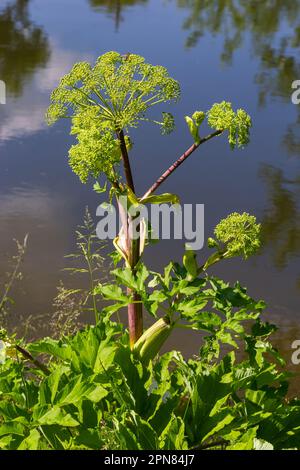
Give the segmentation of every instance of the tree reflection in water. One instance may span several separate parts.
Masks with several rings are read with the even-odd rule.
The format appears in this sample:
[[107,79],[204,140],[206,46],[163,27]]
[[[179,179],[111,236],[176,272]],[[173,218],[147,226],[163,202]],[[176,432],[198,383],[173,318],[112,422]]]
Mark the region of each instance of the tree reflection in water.
[[264,164],[260,171],[260,176],[267,186],[269,201],[270,205],[263,218],[262,223],[264,243],[267,248],[271,248],[272,255],[275,266],[279,269],[283,269],[290,260],[300,255],[300,175],[292,180],[285,178],[282,170]]
[[[268,97],[277,97],[290,104],[292,91],[291,86],[293,81],[300,78],[300,0],[267,0],[263,2],[256,0],[221,0],[217,1],[203,0],[177,0],[177,6],[189,11],[188,16],[184,23],[184,29],[189,30],[186,47],[194,47],[204,34],[217,35],[223,37],[223,49],[221,55],[221,61],[230,64],[235,52],[241,48],[246,39],[250,38],[251,50],[255,57],[259,59],[259,70],[255,79],[259,87],[259,104],[264,105]],[[296,123],[289,125],[284,135],[283,142],[288,153],[300,156],[300,135],[299,131],[300,115],[300,108],[298,105]]]
[[47,38],[42,29],[31,22],[29,15],[29,8],[30,0],[16,0],[7,3],[5,7],[0,9],[0,79],[6,82],[7,91],[14,96],[18,96],[22,93],[23,87],[29,76],[39,67],[45,67],[50,55],[50,50]]
[[148,0],[88,0],[93,8],[105,8],[105,11],[109,14],[113,14],[115,23],[116,30],[118,30],[121,22],[123,19],[122,14],[124,9],[130,6],[133,6],[137,4],[146,3]]

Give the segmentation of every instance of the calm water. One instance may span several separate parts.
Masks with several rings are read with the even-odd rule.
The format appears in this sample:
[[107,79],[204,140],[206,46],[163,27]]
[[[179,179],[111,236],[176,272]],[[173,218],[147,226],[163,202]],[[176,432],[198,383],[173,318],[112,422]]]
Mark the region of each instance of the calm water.
[[[140,53],[150,62],[165,65],[182,86],[182,100],[172,109],[177,121],[177,132],[171,137],[160,137],[156,129],[146,125],[136,137],[133,158],[133,172],[138,179],[137,190],[142,193],[152,182],[191,142],[182,117],[198,109],[208,109],[214,101],[229,100],[236,107],[244,107],[252,115],[254,123],[251,144],[243,151],[231,152],[222,138],[205,145],[164,185],[164,190],[182,194],[182,203],[205,203],[205,230],[208,237],[218,221],[232,211],[246,211],[256,214],[264,226],[265,244],[261,254],[249,262],[231,261],[217,268],[216,273],[231,281],[240,280],[253,296],[267,300],[269,317],[283,327],[276,341],[290,362],[292,340],[300,339],[299,308],[300,280],[299,260],[300,248],[300,107],[291,103],[291,83],[300,77],[300,1],[263,1],[139,0],[0,0],[0,79],[7,83],[7,106],[0,105],[0,252],[1,273],[7,269],[7,255],[14,253],[13,238],[21,239],[26,233],[30,233],[28,253],[23,268],[24,278],[21,291],[15,292],[14,318],[17,323],[19,316],[38,315],[49,310],[65,265],[64,255],[73,250],[75,227],[81,223],[86,205],[94,215],[99,199],[88,186],[82,185],[69,169],[66,156],[72,140],[65,125],[58,125],[50,129],[45,126],[44,117],[51,89],[55,87],[60,76],[69,70],[75,61],[94,59],[108,50]],[[152,268],[160,268],[171,258],[178,259],[183,243],[176,241],[155,246],[147,256]],[[176,338],[176,346],[181,346],[188,352],[197,349],[197,338],[187,346],[185,336]]]

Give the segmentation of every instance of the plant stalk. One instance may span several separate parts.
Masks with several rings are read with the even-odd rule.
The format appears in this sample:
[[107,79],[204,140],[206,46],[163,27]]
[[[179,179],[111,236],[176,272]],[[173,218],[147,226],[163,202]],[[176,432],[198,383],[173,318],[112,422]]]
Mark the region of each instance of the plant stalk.
[[127,184],[131,190],[135,193],[133,178],[130,163],[127,149],[123,130],[118,130],[117,132],[117,136],[119,140],[120,144],[121,153],[123,162],[126,180]]
[[36,359],[26,350],[20,346],[19,345],[15,345],[16,350],[21,353],[23,357],[33,363],[35,367],[39,369],[48,376],[49,374],[50,376],[50,371],[43,363]]
[[[141,302],[141,296],[131,289],[127,289],[128,295],[133,295],[133,303],[128,305],[128,322],[130,346],[132,348],[137,340],[138,340],[143,333],[143,310]],[[128,252],[127,254],[132,271],[134,272],[137,264],[140,258],[140,242],[139,238],[135,240],[131,239],[130,234],[129,226],[130,221],[127,216],[127,219],[122,221],[126,235],[126,245]],[[119,140],[126,180],[128,187],[135,193],[134,183],[127,149],[123,130],[117,130],[117,136]]]
[[144,195],[141,200],[141,202],[157,190],[160,185],[180,166],[199,146],[213,138],[221,134],[224,130],[218,130],[210,134],[204,138],[200,140],[199,144],[194,143],[191,147],[187,149],[185,153],[180,156],[158,179],[148,190]]

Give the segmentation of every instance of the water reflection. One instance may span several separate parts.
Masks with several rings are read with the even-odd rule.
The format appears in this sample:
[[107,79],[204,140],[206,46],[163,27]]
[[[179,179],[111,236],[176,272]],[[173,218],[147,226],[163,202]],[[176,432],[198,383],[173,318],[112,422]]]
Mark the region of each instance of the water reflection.
[[299,205],[300,197],[300,176],[293,179],[289,179],[285,177],[283,171],[268,165],[263,165],[260,171],[260,176],[267,186],[268,196],[270,206],[265,213],[262,222],[264,242],[267,248],[271,248],[272,257],[275,265],[278,269],[283,269],[289,261],[300,255],[300,209]]
[[[82,60],[83,56],[77,54],[70,51],[66,51],[60,48],[54,43],[51,46],[51,56],[47,64],[47,68],[35,71],[30,79],[22,84],[22,92],[16,100],[8,99],[6,105],[0,107],[0,143],[4,143],[5,141],[30,135],[46,128],[45,119],[45,111],[49,103],[49,96],[51,91],[57,84],[58,78],[67,72],[77,60]],[[20,62],[26,69],[27,57],[24,56]],[[88,58],[88,54],[84,54],[84,58]]]
[[133,5],[145,3],[149,0],[89,0],[92,7],[96,9],[104,8],[107,13],[113,15],[115,23],[116,30],[118,30],[121,22],[124,19],[122,14],[124,9],[130,6],[135,6]]
[[299,130],[300,128],[300,108],[298,104],[298,114],[297,119],[295,123],[289,125],[283,139],[283,143],[287,151],[290,155],[300,155],[300,134]]
[[[59,282],[60,270],[65,264],[64,257],[69,241],[69,233],[67,229],[72,223],[72,217],[68,211],[62,204],[60,195],[56,195],[39,188],[31,188],[27,184],[5,192],[0,191],[0,244],[1,248],[0,255],[0,286],[3,281],[4,273],[10,269],[11,254],[15,252],[15,244],[13,238],[22,241],[26,233],[29,233],[28,246],[22,270],[24,277],[14,292],[13,296],[15,304],[11,311],[12,321],[17,323],[20,316],[44,313],[48,303],[48,299],[52,299],[55,294],[55,288]],[[65,224],[60,224],[63,219]]]
[[16,0],[7,4],[4,9],[0,9],[0,48],[1,52],[0,59],[0,78],[6,82],[8,92],[14,96],[19,96],[22,92],[24,84],[27,82],[29,76],[33,74],[38,67],[43,67],[46,65],[50,55],[50,50],[47,37],[41,28],[32,23],[29,14],[29,8],[30,0]]
[[[287,103],[291,103],[291,85],[293,81],[300,78],[300,59],[299,55],[300,37],[300,2],[292,0],[282,0],[258,2],[254,0],[246,2],[242,0],[215,1],[205,0],[177,0],[178,7],[189,10],[188,16],[184,23],[184,29],[189,30],[186,47],[194,47],[205,34],[217,35],[221,37],[223,42],[223,47],[220,59],[225,63],[230,65],[235,52],[246,44],[249,38],[253,55],[259,60],[259,68],[255,80],[259,87],[259,104],[264,105],[268,97],[280,98]],[[298,105],[297,123],[288,125],[283,141],[287,153],[300,155],[300,142],[299,135],[300,109]]]
[[[246,2],[242,0],[217,0],[213,2],[209,0],[177,0],[177,4],[179,8],[183,8],[188,10],[189,14],[184,24],[184,29],[188,30],[189,34],[186,45],[189,47],[196,45],[199,38],[208,32],[214,35],[220,34],[224,37],[223,52],[222,56],[225,61],[231,59],[233,52],[240,48],[245,37],[245,31],[251,34],[252,43],[259,53],[262,44],[270,44],[278,32],[282,33],[291,46],[295,48],[299,44],[300,36],[299,20],[300,8],[300,2],[293,0],[267,0],[263,2],[257,2],[257,0],[253,0]],[[287,21],[288,28],[281,28],[284,21]],[[288,31],[290,27],[293,31]]]

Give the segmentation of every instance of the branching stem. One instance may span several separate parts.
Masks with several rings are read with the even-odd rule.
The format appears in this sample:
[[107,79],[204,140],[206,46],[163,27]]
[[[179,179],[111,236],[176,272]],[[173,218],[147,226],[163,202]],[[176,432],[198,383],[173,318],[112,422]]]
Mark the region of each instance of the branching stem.
[[141,202],[157,190],[160,185],[180,166],[199,146],[217,136],[222,134],[223,130],[217,130],[204,138],[200,140],[198,144],[195,143],[170,166],[158,179],[148,190],[144,195],[141,200]]

